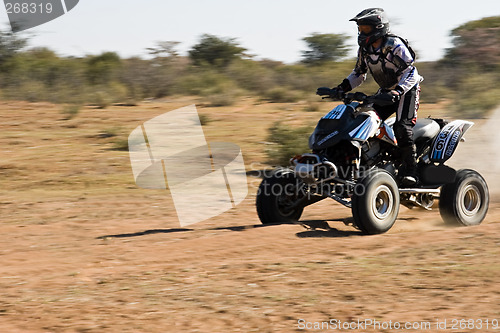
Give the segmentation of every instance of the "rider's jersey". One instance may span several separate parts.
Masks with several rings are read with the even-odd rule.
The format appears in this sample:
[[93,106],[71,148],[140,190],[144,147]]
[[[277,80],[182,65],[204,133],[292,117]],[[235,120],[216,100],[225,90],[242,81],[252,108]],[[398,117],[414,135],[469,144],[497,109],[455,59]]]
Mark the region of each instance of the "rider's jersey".
[[351,85],[352,89],[362,84],[366,77],[368,70],[380,87],[384,89],[393,89],[397,86],[401,87],[405,93],[423,80],[413,63],[414,59],[411,53],[401,39],[395,36],[387,36],[379,49],[374,50],[371,46],[367,49],[360,48],[358,51],[358,60],[355,68],[351,74],[347,77]]

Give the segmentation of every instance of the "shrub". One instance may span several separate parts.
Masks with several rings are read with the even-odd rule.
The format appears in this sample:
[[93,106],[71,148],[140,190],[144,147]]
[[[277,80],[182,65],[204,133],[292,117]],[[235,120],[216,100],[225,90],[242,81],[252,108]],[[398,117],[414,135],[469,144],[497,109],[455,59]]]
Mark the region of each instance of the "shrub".
[[309,101],[311,100],[307,101],[305,107],[304,106],[304,111],[311,112],[315,112],[320,110],[320,104],[319,102]]
[[298,91],[294,91],[283,87],[277,87],[269,90],[264,93],[264,98],[273,103],[286,103],[295,102],[299,100],[301,96],[301,95]]
[[123,151],[128,151],[129,147],[129,143],[127,138],[118,138],[113,142],[113,146],[112,150]]
[[94,90],[90,94],[88,99],[91,104],[97,105],[98,108],[103,109],[109,107],[111,104],[127,100],[127,90],[125,86],[119,83],[114,82],[107,85],[96,86]]
[[178,80],[178,85],[175,87],[174,92],[182,95],[193,95],[208,96],[213,94],[220,93],[235,85],[232,81],[221,73],[211,68],[191,68],[191,70],[184,76]]
[[237,95],[230,92],[226,92],[224,93],[213,94],[209,96],[208,95],[208,100],[211,106],[218,107],[234,105],[237,100]]
[[266,67],[264,61],[256,61],[244,59],[239,59],[232,62],[230,66],[225,70],[225,74],[237,83],[239,87],[253,94],[261,94],[266,91],[277,85],[275,73],[272,69]]
[[[494,73],[490,74],[481,74],[481,75],[470,73],[470,75],[464,78],[457,87],[457,92],[455,102],[456,111],[459,112],[462,117],[472,118],[483,117],[493,108],[498,105],[498,97],[500,94],[500,89],[498,86],[499,80]],[[490,87],[487,89],[484,87]]]
[[274,145],[266,152],[268,156],[268,162],[271,164],[284,166],[289,164],[289,160],[294,156],[298,154],[304,153],[309,151],[308,143],[308,139],[314,128],[311,125],[293,128],[280,122],[276,122],[269,130],[268,141]]
[[73,118],[79,113],[80,109],[80,105],[76,104],[70,104],[72,105],[67,105],[63,107],[62,112],[66,117],[64,118],[67,120],[69,120]]
[[100,132],[98,135],[99,138],[109,138],[118,136],[121,131],[121,128],[117,127],[111,127],[113,128],[108,128]]
[[199,114],[200,125],[201,124],[203,126],[207,125],[208,123],[212,121],[208,115],[204,114]]

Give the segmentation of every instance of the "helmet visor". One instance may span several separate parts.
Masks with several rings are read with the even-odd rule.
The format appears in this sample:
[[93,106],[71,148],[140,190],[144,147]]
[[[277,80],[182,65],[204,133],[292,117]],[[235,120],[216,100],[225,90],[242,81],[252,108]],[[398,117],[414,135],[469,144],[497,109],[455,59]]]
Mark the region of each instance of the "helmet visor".
[[374,30],[374,26],[372,25],[367,25],[362,24],[358,25],[358,32],[363,34],[367,35],[371,34]]

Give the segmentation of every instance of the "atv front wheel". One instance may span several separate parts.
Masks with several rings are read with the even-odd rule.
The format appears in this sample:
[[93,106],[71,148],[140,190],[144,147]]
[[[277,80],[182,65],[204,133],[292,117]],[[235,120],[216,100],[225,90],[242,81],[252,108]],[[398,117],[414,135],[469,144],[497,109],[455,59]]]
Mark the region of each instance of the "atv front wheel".
[[483,177],[476,171],[469,169],[462,169],[457,172],[455,182],[443,185],[440,196],[439,203],[440,214],[445,222],[449,224],[455,224],[466,226],[479,225],[485,217],[488,210],[489,200],[489,193],[487,185]]
[[263,180],[259,187],[256,200],[256,207],[259,218],[263,224],[280,224],[297,222],[302,214],[304,207],[298,203],[303,194],[302,182],[296,178],[292,171],[285,170],[281,170],[276,172],[271,176]]
[[381,169],[376,169],[372,171],[356,185],[354,193],[352,197],[352,211],[355,224],[364,234],[379,234],[388,231],[394,224],[398,215],[400,202],[399,189],[392,175],[386,171]]

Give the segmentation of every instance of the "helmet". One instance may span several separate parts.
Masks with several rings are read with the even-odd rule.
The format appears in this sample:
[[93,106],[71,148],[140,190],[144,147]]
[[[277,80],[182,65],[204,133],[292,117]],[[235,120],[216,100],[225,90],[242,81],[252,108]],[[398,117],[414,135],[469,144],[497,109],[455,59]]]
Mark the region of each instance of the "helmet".
[[359,32],[358,37],[358,42],[359,46],[365,48],[370,45],[378,39],[385,36],[389,33],[389,20],[388,20],[384,10],[381,8],[370,8],[364,10],[357,15],[348,21],[355,21],[359,25],[369,25],[373,26],[372,32],[368,33]]

